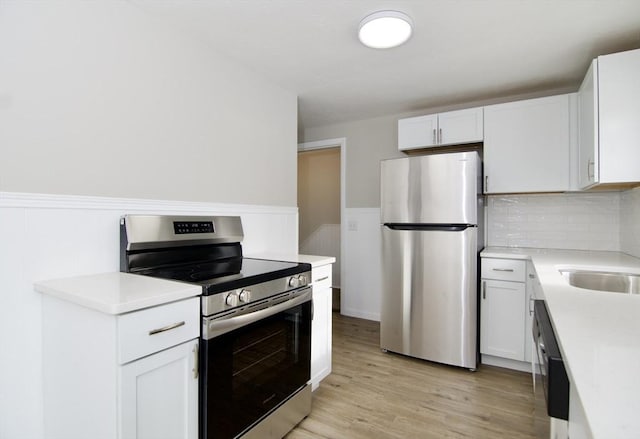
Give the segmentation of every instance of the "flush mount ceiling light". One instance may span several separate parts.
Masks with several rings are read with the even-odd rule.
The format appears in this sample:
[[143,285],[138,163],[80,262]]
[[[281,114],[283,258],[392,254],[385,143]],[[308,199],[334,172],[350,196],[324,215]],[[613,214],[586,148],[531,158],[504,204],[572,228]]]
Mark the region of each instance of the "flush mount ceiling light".
[[361,42],[368,47],[379,49],[391,48],[401,45],[409,39],[412,33],[412,24],[411,20],[406,14],[396,11],[378,11],[367,16],[360,22],[358,36]]

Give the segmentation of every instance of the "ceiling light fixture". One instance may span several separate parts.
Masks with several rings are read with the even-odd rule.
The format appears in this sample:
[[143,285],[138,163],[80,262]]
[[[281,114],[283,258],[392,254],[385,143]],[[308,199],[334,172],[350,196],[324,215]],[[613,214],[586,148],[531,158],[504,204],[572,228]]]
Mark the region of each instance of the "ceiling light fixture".
[[401,12],[388,10],[386,11],[379,11],[371,14],[366,17],[360,22],[358,36],[360,41],[365,45],[372,48],[381,49],[391,48],[401,45],[409,39],[412,33],[412,21],[407,15]]

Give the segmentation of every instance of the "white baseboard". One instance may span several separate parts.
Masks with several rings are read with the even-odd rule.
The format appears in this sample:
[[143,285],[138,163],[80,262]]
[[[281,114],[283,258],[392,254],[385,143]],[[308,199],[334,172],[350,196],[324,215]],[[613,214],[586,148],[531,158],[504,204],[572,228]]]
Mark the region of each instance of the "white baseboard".
[[340,313],[345,316],[357,318],[380,322],[380,315],[375,313],[364,312],[360,310],[352,309],[347,308],[346,310],[341,308]]
[[481,364],[489,365],[530,373],[532,372],[532,368],[531,363],[509,359],[502,358],[483,354],[481,357]]

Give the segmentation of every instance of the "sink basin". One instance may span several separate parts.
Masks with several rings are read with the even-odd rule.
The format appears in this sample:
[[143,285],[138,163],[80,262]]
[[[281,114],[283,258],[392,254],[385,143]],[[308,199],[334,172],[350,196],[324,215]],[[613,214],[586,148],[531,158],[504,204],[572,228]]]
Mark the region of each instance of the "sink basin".
[[632,294],[640,294],[640,274],[634,274],[613,272],[567,269],[563,269],[559,272],[567,279],[569,284],[575,287],[594,290]]

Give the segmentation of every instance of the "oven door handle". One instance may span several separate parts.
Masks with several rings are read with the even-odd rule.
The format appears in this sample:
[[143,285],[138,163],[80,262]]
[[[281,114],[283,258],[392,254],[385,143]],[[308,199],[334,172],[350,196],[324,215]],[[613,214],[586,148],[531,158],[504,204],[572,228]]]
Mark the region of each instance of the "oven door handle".
[[286,301],[267,308],[245,314],[219,319],[213,319],[209,320],[205,319],[203,327],[203,339],[207,340],[234,330],[286,310],[293,307],[311,300],[312,296],[311,289],[309,288],[305,292],[293,298]]

